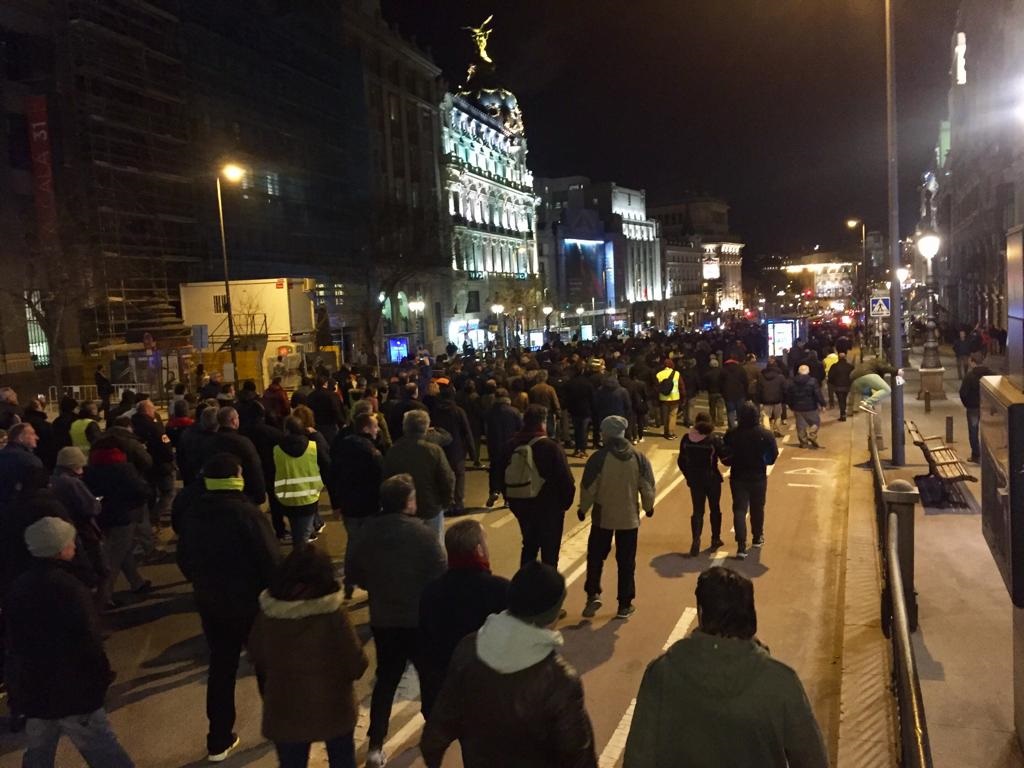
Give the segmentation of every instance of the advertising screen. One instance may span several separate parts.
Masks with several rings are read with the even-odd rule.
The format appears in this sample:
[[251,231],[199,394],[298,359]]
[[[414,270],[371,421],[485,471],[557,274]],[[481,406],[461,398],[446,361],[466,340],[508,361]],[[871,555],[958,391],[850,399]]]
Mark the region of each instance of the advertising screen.
[[592,299],[602,302],[606,299],[604,275],[605,263],[605,243],[601,241],[565,239],[563,243],[563,255],[569,302],[574,303],[588,302]]
[[780,356],[784,350],[792,349],[795,339],[795,321],[789,320],[783,321],[770,321],[767,323],[768,329],[768,354],[772,357]]
[[400,363],[409,355],[409,342],[407,337],[393,337],[388,340],[389,361],[396,364]]

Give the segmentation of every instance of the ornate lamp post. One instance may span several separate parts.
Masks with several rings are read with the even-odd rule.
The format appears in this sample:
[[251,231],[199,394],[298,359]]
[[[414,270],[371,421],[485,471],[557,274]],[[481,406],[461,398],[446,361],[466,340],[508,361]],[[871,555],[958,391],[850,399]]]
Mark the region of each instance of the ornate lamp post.
[[545,317],[545,341],[547,341],[547,335],[550,334],[550,316],[553,311],[553,307],[549,305],[545,305],[542,309]]
[[921,385],[918,399],[923,399],[927,391],[932,399],[945,399],[946,395],[942,384],[943,368],[940,360],[937,323],[935,312],[933,261],[939,250],[941,243],[940,237],[934,231],[927,231],[917,238],[916,245],[921,256],[926,260],[927,270],[926,282],[928,313],[926,324],[926,336],[921,367]]

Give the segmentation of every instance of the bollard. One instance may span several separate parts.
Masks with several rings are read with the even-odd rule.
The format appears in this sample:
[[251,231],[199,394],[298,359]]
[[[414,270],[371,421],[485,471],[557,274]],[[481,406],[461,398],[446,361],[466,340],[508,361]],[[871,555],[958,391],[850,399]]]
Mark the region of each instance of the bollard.
[[924,407],[925,413],[931,413],[931,392],[928,390],[924,390]]
[[947,416],[945,422],[945,441],[947,445],[952,444],[954,439],[953,432],[953,426],[954,422],[952,416]]
[[[916,631],[918,624],[918,612],[914,580],[915,507],[919,501],[919,492],[910,482],[903,480],[896,480],[887,486],[883,493],[883,498],[887,511],[887,517],[896,515],[898,534],[895,550],[898,554],[910,631]],[[893,552],[893,548],[887,540],[887,554]],[[887,537],[889,528],[887,524]]]

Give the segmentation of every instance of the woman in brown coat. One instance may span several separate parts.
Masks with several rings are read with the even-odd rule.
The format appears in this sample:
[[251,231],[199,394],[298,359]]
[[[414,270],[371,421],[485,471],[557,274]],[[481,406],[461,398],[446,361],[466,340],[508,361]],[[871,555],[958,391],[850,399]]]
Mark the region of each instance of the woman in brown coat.
[[355,767],[354,730],[358,709],[353,686],[366,670],[368,661],[343,605],[343,597],[328,553],[313,546],[294,550],[281,565],[270,586],[260,597],[261,611],[255,622],[247,649],[255,667],[264,699],[262,734],[275,743],[281,768],[306,768],[311,742],[325,741],[330,768]]

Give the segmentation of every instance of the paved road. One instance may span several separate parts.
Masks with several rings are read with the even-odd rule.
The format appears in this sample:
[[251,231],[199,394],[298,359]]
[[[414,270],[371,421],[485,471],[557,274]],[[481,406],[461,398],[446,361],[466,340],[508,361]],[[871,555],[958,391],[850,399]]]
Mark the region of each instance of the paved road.
[[[728,488],[723,495],[725,551],[706,552],[709,535],[705,526],[704,552],[696,559],[681,557],[689,546],[689,495],[674,465],[679,443],[649,436],[641,446],[651,460],[659,483],[655,518],[642,521],[637,560],[637,612],[627,623],[614,619],[614,557],[606,565],[604,592],[610,599],[594,620],[583,620],[583,566],[589,521],[579,525],[573,513],[568,514],[560,567],[569,582],[568,615],[559,625],[565,637],[564,653],[583,675],[588,708],[594,724],[601,767],[619,763],[633,701],[646,663],[697,623],[694,593],[697,573],[712,564],[727,564],[755,580],[760,636],[776,657],[795,667],[805,684],[834,759],[838,726],[843,552],[846,517],[851,425],[831,422],[829,417],[820,437],[825,449],[810,452],[791,446],[795,434],[782,438],[782,453],[770,476],[765,547],[744,561],[735,561]],[[172,562],[147,568],[158,588],[153,596],[112,614],[113,633],[107,647],[119,676],[108,699],[114,726],[141,768],[167,768],[205,764],[205,648],[187,585]],[[273,748],[259,736],[260,703],[252,673],[244,663],[237,694],[240,749],[225,766],[276,766]],[[400,690],[387,747],[393,766],[423,765],[415,748],[421,728],[414,675],[409,674]],[[487,526],[494,572],[510,576],[518,565],[519,531],[508,509],[470,511]],[[18,737],[0,737],[0,768],[20,765]],[[361,756],[365,750],[365,712],[373,674],[367,673],[359,686],[364,711],[356,734]],[[486,495],[486,473],[470,472],[467,499],[481,504]],[[343,551],[343,529],[339,522],[328,522],[326,541],[335,557]],[[365,596],[357,592],[352,616],[367,639]],[[64,744],[58,765],[73,768],[83,762]],[[322,748],[315,748],[311,765],[327,765]],[[457,746],[451,750],[445,765],[460,766]],[[573,471],[579,478],[583,461],[573,461]]]

